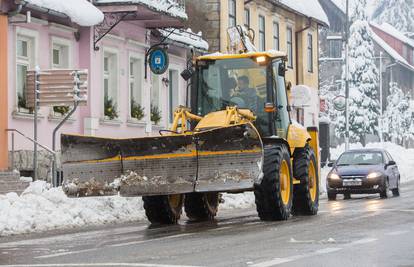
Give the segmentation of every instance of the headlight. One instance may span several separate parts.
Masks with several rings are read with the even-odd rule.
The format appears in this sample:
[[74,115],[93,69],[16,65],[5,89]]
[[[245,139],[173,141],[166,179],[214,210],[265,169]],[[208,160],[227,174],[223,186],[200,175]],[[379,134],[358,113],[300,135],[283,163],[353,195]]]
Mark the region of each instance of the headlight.
[[381,177],[382,175],[382,173],[378,172],[371,172],[373,173],[369,173],[367,176],[368,179],[372,179]]
[[339,175],[335,173],[330,173],[332,174],[329,174],[328,178],[333,180],[337,180],[341,178],[340,177]]

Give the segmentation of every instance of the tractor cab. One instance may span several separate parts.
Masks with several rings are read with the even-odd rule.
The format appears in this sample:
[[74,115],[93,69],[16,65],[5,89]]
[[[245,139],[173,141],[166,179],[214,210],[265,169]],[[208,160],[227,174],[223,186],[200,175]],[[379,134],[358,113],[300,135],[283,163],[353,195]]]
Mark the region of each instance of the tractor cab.
[[261,136],[271,136],[276,135],[282,138],[286,138],[288,127],[290,123],[288,102],[284,75],[285,73],[285,53],[276,52],[256,52],[240,54],[215,54],[198,57],[195,66],[195,71],[192,82],[192,112],[200,116],[204,116],[213,112],[223,110],[230,106],[235,106],[239,109],[248,109],[256,116],[255,125]]

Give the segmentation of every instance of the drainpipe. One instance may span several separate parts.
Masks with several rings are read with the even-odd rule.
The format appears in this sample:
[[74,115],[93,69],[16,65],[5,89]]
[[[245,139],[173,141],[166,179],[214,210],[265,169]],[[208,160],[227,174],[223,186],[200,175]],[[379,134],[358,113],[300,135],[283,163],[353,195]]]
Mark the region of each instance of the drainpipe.
[[296,85],[300,84],[299,83],[299,70],[298,66],[299,58],[299,41],[298,43],[299,38],[299,34],[308,29],[311,27],[312,19],[310,18],[308,18],[308,25],[300,30],[295,32],[295,50],[296,56],[295,60],[296,68]]
[[17,6],[15,10],[7,12],[8,17],[12,17],[15,16],[21,12],[22,8],[22,6],[23,6],[19,0],[15,1],[15,3]]

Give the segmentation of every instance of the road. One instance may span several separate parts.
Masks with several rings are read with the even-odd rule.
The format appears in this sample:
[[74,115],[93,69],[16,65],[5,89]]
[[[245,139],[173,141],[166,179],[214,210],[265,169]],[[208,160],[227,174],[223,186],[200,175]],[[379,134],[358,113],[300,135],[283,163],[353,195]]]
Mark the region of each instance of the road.
[[0,265],[11,266],[146,266],[150,267],[203,266],[243,266],[252,267],[287,266],[414,266],[414,183],[403,184],[401,197],[382,200],[376,195],[353,196],[351,200],[342,200],[340,196],[337,201],[329,202],[325,199],[321,199],[319,215],[310,217],[294,217],[284,222],[260,222],[253,208],[220,212],[215,223],[186,223],[185,219],[181,220],[179,225],[155,228],[149,226],[147,222],[141,222],[48,233],[5,238],[0,239]]

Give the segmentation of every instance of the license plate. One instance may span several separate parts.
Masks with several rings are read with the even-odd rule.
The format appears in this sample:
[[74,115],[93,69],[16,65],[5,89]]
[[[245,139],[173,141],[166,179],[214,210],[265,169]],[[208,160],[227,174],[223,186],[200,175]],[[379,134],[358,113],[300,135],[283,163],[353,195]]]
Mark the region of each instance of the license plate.
[[343,186],[358,186],[362,185],[362,180],[358,179],[354,179],[352,180],[343,180]]

